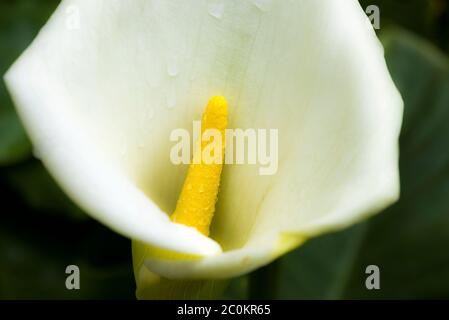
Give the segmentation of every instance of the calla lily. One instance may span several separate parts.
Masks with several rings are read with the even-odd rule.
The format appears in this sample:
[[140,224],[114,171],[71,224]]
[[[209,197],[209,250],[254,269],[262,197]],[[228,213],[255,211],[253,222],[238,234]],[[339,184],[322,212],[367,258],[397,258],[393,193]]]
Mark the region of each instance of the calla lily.
[[[153,0],[67,0],[62,2],[36,39],[5,76],[6,83],[32,141],[47,168],[71,198],[94,218],[134,241],[134,258],[138,290],[149,283],[148,277],[155,275],[171,279],[221,279],[243,274],[266,264],[312,237],[353,224],[393,203],[399,196],[398,157],[397,143],[402,117],[402,100],[389,75],[383,55],[383,50],[360,4],[355,0],[300,0],[292,1],[246,0],[209,1]],[[279,168],[274,176],[262,176],[255,165],[224,165],[216,210],[209,238],[190,227],[171,222],[169,215],[173,212],[188,167],[174,165],[170,160],[170,132],[175,128],[191,128],[192,120],[198,120],[209,98],[215,95],[225,95],[229,104],[229,128],[275,128],[279,130]]]

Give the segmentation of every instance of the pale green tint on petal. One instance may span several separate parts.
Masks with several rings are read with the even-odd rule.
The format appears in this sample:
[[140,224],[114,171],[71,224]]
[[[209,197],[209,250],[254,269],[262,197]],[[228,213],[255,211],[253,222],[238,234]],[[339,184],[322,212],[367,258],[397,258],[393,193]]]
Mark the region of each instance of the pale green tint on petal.
[[135,296],[139,299],[180,299],[184,300],[195,299],[216,299],[221,297],[228,284],[229,280],[171,280],[160,276],[150,271],[147,267],[142,267],[145,257],[148,257],[147,247],[142,243],[133,240],[132,248],[133,252],[133,259],[134,273],[137,287]]
[[[33,142],[41,151],[43,161],[72,198],[96,218],[121,233],[149,244],[148,258],[143,263],[151,270],[167,278],[222,278],[242,274],[269,262],[314,235],[347,226],[387,206],[396,200],[399,194],[397,141],[402,117],[402,101],[388,73],[382,49],[357,0],[325,0],[269,1],[261,8],[257,1],[233,0],[225,1],[222,13],[210,12],[209,1],[141,0],[105,0],[89,1],[64,1],[38,38],[7,75],[6,80]],[[275,176],[259,176],[259,166],[241,165],[225,165],[211,236],[226,251],[221,255],[219,245],[190,229],[172,224],[166,216],[173,211],[187,168],[171,164],[169,134],[172,129],[183,127],[191,130],[192,120],[198,120],[207,101],[212,95],[225,95],[229,103],[231,128],[273,128],[279,130],[279,170]],[[67,28],[67,20],[74,7],[79,11],[80,29]],[[199,260],[198,255],[210,255]]]
[[221,279],[225,279],[241,275],[250,272],[259,267],[267,264],[280,256],[302,244],[307,239],[298,235],[290,234],[286,235],[282,234],[277,238],[267,238],[262,242],[255,244],[246,245],[241,248],[228,251],[222,254],[201,259],[176,259],[176,255],[173,255],[167,259],[167,257],[161,258],[152,254],[151,248],[146,247],[147,251],[146,259],[144,263],[150,270],[168,279]]

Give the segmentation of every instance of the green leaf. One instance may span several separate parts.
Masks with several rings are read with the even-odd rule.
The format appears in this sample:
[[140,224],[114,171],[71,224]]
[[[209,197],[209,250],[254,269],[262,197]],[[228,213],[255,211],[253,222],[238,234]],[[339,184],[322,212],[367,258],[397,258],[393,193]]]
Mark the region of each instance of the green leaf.
[[[386,48],[386,59],[393,78],[404,99],[405,105],[404,123],[400,141],[401,199],[394,205],[368,221],[341,232],[320,237],[307,243],[281,260],[282,269],[278,298],[327,299],[348,298],[352,299],[433,298],[449,298],[449,256],[448,252],[449,230],[449,63],[447,58],[426,42],[402,31],[393,31],[382,37]],[[365,281],[368,276],[365,272],[368,265],[377,265],[380,269],[380,290],[366,290]]]
[[244,276],[237,277],[230,280],[229,284],[221,298],[227,300],[243,300],[248,298],[249,279],[248,275],[244,275]]
[[366,224],[361,224],[342,232],[330,234],[314,239],[308,242],[303,246],[281,259],[280,264],[281,274],[279,278],[280,282],[278,288],[278,297],[284,299],[336,299],[340,297],[344,288],[345,284],[351,276],[353,265],[358,253],[360,244],[366,230]]
[[17,119],[17,117],[14,112],[8,111],[0,112],[0,166],[5,165],[10,165],[14,163],[22,161],[29,157],[31,148],[30,142],[28,140],[23,128]]
[[[0,75],[3,76],[9,68],[31,42],[47,19],[53,11],[59,2],[55,0],[19,0],[17,1],[4,1],[0,2]],[[23,160],[31,156],[31,145],[14,109],[12,102],[7,92],[4,81],[0,81],[0,166],[10,165]]]
[[[130,241],[122,237],[93,221],[76,222],[54,217],[42,215],[34,211],[29,211],[19,202],[13,202],[8,211],[2,212],[0,224],[0,299],[135,299],[135,287],[132,273]],[[67,276],[66,267],[70,265],[75,265],[79,267],[80,273],[80,290],[68,290],[65,284]],[[7,197],[14,197],[11,193]]]
[[53,179],[48,172],[38,160],[32,160],[25,163],[3,170],[2,175],[6,180],[10,187],[21,197],[21,201],[34,210],[45,214],[63,216],[77,220],[85,220],[89,218],[83,211],[70,200]]

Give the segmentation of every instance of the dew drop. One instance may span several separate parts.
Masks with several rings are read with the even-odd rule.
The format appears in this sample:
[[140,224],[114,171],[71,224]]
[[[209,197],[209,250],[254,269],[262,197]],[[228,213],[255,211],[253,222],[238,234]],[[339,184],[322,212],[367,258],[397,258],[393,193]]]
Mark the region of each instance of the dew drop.
[[152,120],[154,117],[154,111],[153,109],[149,109],[146,114],[146,118],[149,120]]
[[222,16],[224,11],[224,3],[210,3],[208,7],[208,11],[211,16],[217,19],[221,19]]
[[271,0],[252,0],[252,2],[256,7],[262,11],[266,12],[269,11],[271,3]]
[[176,105],[176,97],[174,93],[172,92],[173,93],[169,93],[166,98],[167,108],[171,109],[175,107]]
[[123,158],[125,156],[128,150],[128,146],[125,144],[123,144],[120,150],[120,154]]
[[178,65],[176,56],[173,55],[169,57],[167,61],[167,72],[170,77],[176,77],[178,74]]
[[175,107],[177,102],[176,93],[176,87],[174,81],[171,81],[170,86],[169,84],[169,89],[167,93],[166,100],[166,105],[168,109],[174,108]]

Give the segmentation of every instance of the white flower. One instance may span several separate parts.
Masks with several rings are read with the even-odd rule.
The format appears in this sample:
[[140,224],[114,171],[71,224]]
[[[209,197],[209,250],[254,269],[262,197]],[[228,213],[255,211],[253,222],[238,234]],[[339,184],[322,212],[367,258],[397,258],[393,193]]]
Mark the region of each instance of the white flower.
[[[357,0],[229,0],[223,1],[187,0],[64,0],[33,43],[8,72],[5,79],[26,128],[45,165],[71,198],[93,217],[118,232],[137,241],[135,249],[137,269],[151,271],[168,278],[210,279],[232,277],[264,265],[313,236],[350,225],[386,207],[398,198],[399,190],[397,141],[402,118],[402,101],[390,77],[383,56],[383,50],[372,28],[367,28],[367,18]],[[190,128],[193,120],[198,120],[207,101],[212,95],[223,95],[229,100],[230,128],[275,128],[279,130],[279,169],[275,176],[261,176],[256,165],[229,165],[224,167],[219,198],[210,237],[206,237],[194,229],[171,222],[169,215],[173,212],[187,168],[170,163],[170,131],[176,128]]]

